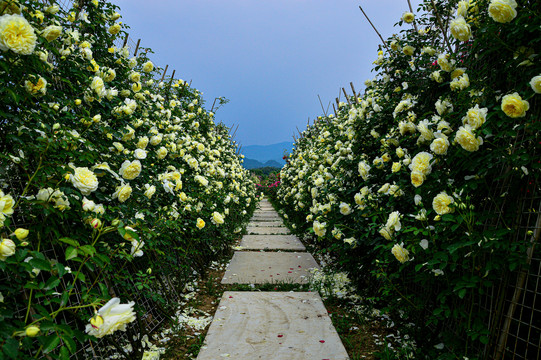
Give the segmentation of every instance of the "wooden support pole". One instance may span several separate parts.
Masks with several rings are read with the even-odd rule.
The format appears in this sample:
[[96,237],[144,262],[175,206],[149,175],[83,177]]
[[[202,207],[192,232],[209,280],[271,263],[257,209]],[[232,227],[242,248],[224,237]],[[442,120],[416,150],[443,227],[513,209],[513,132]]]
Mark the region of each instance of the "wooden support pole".
[[332,104],[335,115],[337,114],[336,108],[334,104]]
[[435,4],[434,1],[435,0],[431,0],[432,5],[435,15],[437,19],[442,32],[443,37],[446,44],[450,53],[452,53],[452,49],[447,37],[446,30],[446,29],[443,25],[443,23],[440,17]]
[[127,42],[129,37],[129,34],[126,34],[123,44],[122,48],[123,46],[123,48],[126,47]]
[[171,77],[170,82],[171,84],[173,80],[175,75],[176,70],[173,70],[172,76]]
[[162,75],[160,82],[162,82],[164,80],[166,73],[168,69],[168,65],[167,64]]
[[388,48],[386,43],[383,38],[379,32],[368,17],[366,13],[364,11],[360,5],[359,6],[359,7],[362,12],[372,27],[380,38],[383,44],[389,53],[391,53],[390,52],[389,48]]
[[354,86],[352,82],[350,82],[350,85],[353,93],[354,95],[355,101],[358,105],[360,102],[360,101],[355,90]]
[[217,98],[215,98],[212,106],[210,112],[212,112],[214,108]]
[[134,56],[137,56],[137,53],[140,45],[141,39],[138,39],[134,53]]
[[348,103],[351,108],[352,106],[352,104],[344,88],[342,86],[342,90]]
[[327,115],[327,113],[324,108],[320,97],[318,93],[318,98],[323,112],[326,117]]
[[[339,102],[340,104],[340,102],[339,98],[335,98],[336,104],[336,108],[339,109],[340,107]],[[336,111],[335,112],[336,114]]]

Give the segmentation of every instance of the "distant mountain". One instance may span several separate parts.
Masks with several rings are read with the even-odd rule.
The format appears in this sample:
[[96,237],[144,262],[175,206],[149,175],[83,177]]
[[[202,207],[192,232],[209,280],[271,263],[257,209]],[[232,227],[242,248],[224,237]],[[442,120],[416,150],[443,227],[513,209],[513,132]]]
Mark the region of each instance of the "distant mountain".
[[248,158],[244,158],[244,161],[243,166],[247,169],[253,169],[267,167],[274,167],[280,169],[283,165],[274,160],[270,160],[264,163],[261,162],[257,160]]
[[292,151],[293,143],[291,142],[282,142],[277,144],[265,145],[251,145],[242,147],[241,152],[245,157],[245,168],[247,158],[250,159],[256,160],[262,163],[272,160],[279,163],[278,167],[282,167],[286,162],[282,159],[285,149],[288,153]]

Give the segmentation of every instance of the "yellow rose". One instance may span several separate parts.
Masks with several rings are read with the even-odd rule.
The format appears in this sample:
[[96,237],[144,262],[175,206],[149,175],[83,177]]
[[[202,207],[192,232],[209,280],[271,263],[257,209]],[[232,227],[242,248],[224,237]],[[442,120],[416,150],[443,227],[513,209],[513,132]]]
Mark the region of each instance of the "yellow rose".
[[399,262],[403,263],[407,261],[409,261],[409,251],[403,247],[403,244],[397,245],[399,244],[395,244],[391,250],[392,253]]
[[62,27],[60,26],[51,25],[46,28],[43,31],[41,35],[49,42],[53,41],[59,37],[62,32]]
[[23,55],[29,55],[33,53],[36,44],[37,38],[33,28],[24,17],[17,15],[10,15],[9,14],[0,16],[0,50],[5,51],[11,50],[16,53]]
[[148,199],[152,199],[151,198],[155,192],[156,191],[156,187],[154,185],[150,186],[149,184],[145,184],[145,190],[144,194]]
[[452,62],[449,61],[449,55],[447,54],[440,54],[437,60],[438,64],[443,71],[450,72],[452,71],[454,67]]
[[412,23],[414,20],[415,15],[413,13],[409,12],[405,12],[402,17],[402,20],[407,23]]
[[29,230],[22,228],[17,228],[14,233],[18,240],[22,241],[23,240],[28,236],[29,232]]
[[517,14],[516,10],[517,4],[515,0],[491,0],[488,8],[489,16],[495,21],[501,23],[507,23],[511,21],[515,18]]
[[98,186],[98,180],[96,176],[92,171],[85,167],[78,167],[74,169],[74,173],[70,175],[70,180],[75,187],[80,190],[83,195],[88,195],[93,191],[97,190]]
[[26,336],[30,337],[34,337],[38,335],[40,332],[40,328],[37,326],[31,325],[33,326],[28,326],[25,330],[25,332]]
[[434,139],[430,146],[431,151],[438,155],[446,155],[449,146],[449,142],[447,136],[443,134],[438,132],[437,134],[436,132],[436,139]]
[[149,142],[149,141],[148,137],[144,136],[142,137],[140,137],[138,141],[137,146],[139,149],[143,149],[144,150],[147,146]]
[[519,94],[516,91],[515,93],[506,95],[502,98],[501,108],[507,116],[514,118],[523,117],[525,116],[527,110],[529,110],[529,105],[528,101],[523,100]]
[[411,163],[409,167],[412,172],[418,172],[424,175],[426,175],[430,174],[432,169],[431,166],[431,162],[433,158],[433,155],[429,153],[425,152],[420,152],[413,158]]
[[119,170],[119,174],[125,179],[128,180],[132,180],[136,178],[141,174],[142,168],[141,164],[139,160],[136,160],[132,162],[131,162],[127,160],[125,161],[124,161]]
[[452,208],[449,207],[450,204],[454,203],[454,198],[446,194],[446,192],[441,192],[433,199],[433,203],[432,204],[433,208],[438,215],[443,215],[452,212]]
[[530,82],[530,85],[533,91],[538,94],[541,94],[541,75],[540,75],[533,77]]
[[113,194],[113,198],[118,198],[119,202],[123,203],[124,202],[131,196],[132,191],[132,187],[128,184],[123,184],[119,186],[116,189],[115,193]]
[[109,27],[108,32],[113,35],[115,35],[119,33],[121,29],[121,25],[117,23],[115,23],[115,24]]
[[470,86],[469,75],[465,73],[460,76],[453,79],[450,84],[450,87],[452,91],[462,90],[465,89]]
[[92,81],[90,88],[100,97],[104,96],[106,92],[105,89],[104,81],[99,77],[97,76],[95,76]]
[[401,167],[401,163],[397,162],[394,162],[392,165],[392,172],[395,173],[399,171],[400,171]]
[[4,261],[8,258],[7,257],[11,256],[15,254],[16,246],[14,242],[12,240],[8,239],[1,239],[0,242],[0,261]]
[[129,76],[130,81],[135,82],[140,82],[140,80],[141,76],[139,72],[131,72]]
[[462,147],[464,149],[471,152],[479,150],[479,146],[483,144],[483,139],[480,137],[476,137],[471,126],[467,124],[460,127],[456,134],[455,139]]
[[411,180],[412,184],[416,187],[418,187],[422,185],[425,179],[425,175],[423,173],[415,171],[414,170],[411,174]]
[[313,222],[313,229],[315,234],[320,237],[324,236],[326,232],[326,223],[321,223],[317,220]]
[[153,63],[151,61],[147,61],[147,62],[143,64],[143,71],[147,73],[153,71],[154,67]]
[[467,41],[470,39],[471,35],[471,29],[470,25],[466,23],[464,17],[460,16],[457,17],[450,22],[450,29],[452,36],[456,39],[460,41]]
[[198,217],[196,225],[198,229],[201,229],[205,227],[205,221],[203,219],[199,218]]
[[27,80],[25,82],[25,90],[32,95],[45,95],[47,90],[47,81],[42,77],[40,75],[36,83],[31,82],[33,81]]
[[401,230],[400,213],[397,211],[395,211],[391,213],[390,212],[385,228],[392,230],[397,231]]
[[156,151],[158,160],[159,159],[163,159],[167,156],[168,152],[168,150],[164,147],[162,146]]
[[379,230],[380,235],[382,235],[385,239],[390,240],[392,239],[392,235],[388,229],[384,227]]
[[131,87],[132,91],[137,92],[141,91],[142,87],[142,84],[139,82],[135,82],[137,83],[133,83]]
[[479,104],[476,104],[476,106],[468,110],[466,115],[462,119],[463,124],[469,124],[472,128],[473,129],[477,129],[483,125],[485,123],[488,110],[487,108],[479,108]]
[[109,335],[118,330],[125,331],[128,323],[133,322],[136,318],[135,312],[133,310],[134,302],[130,302],[127,304],[120,304],[120,298],[112,298],[109,302],[97,311],[96,315],[90,320],[90,324],[87,324],[85,331],[90,335],[100,338],[106,335]]
[[13,205],[14,207],[14,200],[11,195],[5,195],[0,189],[0,215],[12,215],[14,212]]
[[405,45],[403,49],[403,53],[406,55],[411,56],[414,54],[415,50],[415,48],[409,45]]
[[222,215],[221,214],[217,212],[213,212],[212,217],[213,222],[217,225],[223,224],[224,223],[224,219]]

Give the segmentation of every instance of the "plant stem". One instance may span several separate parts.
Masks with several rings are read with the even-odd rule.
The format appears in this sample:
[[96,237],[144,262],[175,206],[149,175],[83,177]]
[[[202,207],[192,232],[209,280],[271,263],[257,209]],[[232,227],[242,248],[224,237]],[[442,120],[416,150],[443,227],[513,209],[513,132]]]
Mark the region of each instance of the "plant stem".
[[434,0],[431,0],[432,6],[434,10],[434,12],[440,27],[441,28],[443,37],[446,44],[450,53],[452,53],[452,49],[449,42],[446,34],[446,30],[440,17],[434,2]]
[[19,196],[17,201],[15,205],[14,204],[13,209],[17,208],[22,198],[26,195],[33,180],[40,170],[43,162],[43,157],[46,152],[47,152],[49,146],[48,142],[47,146],[44,151],[40,154],[40,158],[37,169],[36,170],[29,180],[21,195]]

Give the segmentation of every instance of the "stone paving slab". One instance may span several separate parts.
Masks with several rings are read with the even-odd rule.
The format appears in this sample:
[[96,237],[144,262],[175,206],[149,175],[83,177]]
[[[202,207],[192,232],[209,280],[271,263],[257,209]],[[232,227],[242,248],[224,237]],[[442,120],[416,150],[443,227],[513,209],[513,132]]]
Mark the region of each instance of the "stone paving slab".
[[311,275],[310,270],[319,266],[311,254],[302,252],[271,252],[249,251],[235,251],[232,259],[226,271],[222,280],[222,284],[260,284],[281,282],[290,283],[307,283]]
[[251,218],[264,219],[281,220],[281,217],[277,214],[266,214],[262,215],[254,214]]
[[266,212],[260,211],[255,211],[254,214],[254,216],[259,216],[263,217],[268,216],[279,216],[279,214],[277,212],[273,211],[264,211]]
[[198,355],[197,360],[237,359],[242,360],[270,359],[275,360],[319,360],[324,359],[345,360],[349,358],[318,293],[309,292],[224,292],[213,321],[206,336],[204,345]]
[[282,227],[284,226],[282,221],[254,221],[250,223],[247,225],[250,227]]
[[241,241],[240,246],[245,249],[252,250],[264,250],[266,249],[273,250],[277,249],[288,250],[304,251],[305,247],[299,240],[296,236],[292,235],[244,235]]
[[259,226],[255,227],[249,226],[251,227],[247,227],[247,234],[261,234],[259,235],[266,234],[290,234],[289,230],[285,227],[267,227]]

